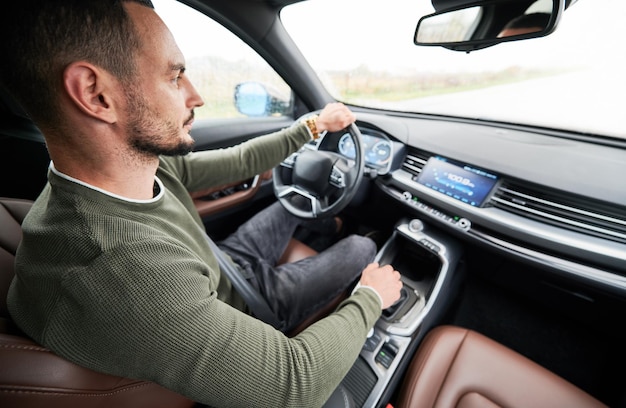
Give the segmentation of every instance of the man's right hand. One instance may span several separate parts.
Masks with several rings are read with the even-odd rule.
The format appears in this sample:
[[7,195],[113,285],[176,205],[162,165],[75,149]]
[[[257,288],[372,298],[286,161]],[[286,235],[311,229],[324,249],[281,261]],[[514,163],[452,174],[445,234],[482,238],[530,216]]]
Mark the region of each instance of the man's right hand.
[[383,303],[382,309],[386,309],[395,303],[400,297],[400,292],[403,285],[401,279],[401,274],[390,265],[381,266],[377,263],[371,263],[363,270],[361,278],[359,282],[361,285],[370,287],[378,293]]

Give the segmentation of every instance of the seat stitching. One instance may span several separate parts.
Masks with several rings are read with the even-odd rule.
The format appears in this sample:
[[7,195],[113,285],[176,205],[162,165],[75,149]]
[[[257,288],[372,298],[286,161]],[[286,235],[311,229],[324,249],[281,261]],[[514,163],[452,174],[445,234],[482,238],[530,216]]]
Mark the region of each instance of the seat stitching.
[[24,350],[37,351],[41,352],[52,353],[47,349],[43,347],[37,346],[31,345],[33,346],[25,345],[18,345],[4,344],[0,344],[0,348],[9,349],[17,349]]
[[91,397],[103,397],[110,396],[126,392],[132,391],[138,388],[149,386],[155,384],[149,382],[143,381],[139,383],[127,386],[117,390],[104,392],[94,392],[90,393],[80,392],[77,393],[69,391],[62,390],[56,391],[42,391],[32,390],[10,389],[0,389],[0,394],[26,394],[49,395],[57,395],[62,394],[74,396]]

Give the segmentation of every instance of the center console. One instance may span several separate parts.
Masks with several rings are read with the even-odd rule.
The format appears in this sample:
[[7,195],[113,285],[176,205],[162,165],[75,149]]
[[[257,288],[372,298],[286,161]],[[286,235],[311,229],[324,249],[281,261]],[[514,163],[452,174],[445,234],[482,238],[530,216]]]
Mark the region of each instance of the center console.
[[461,271],[461,247],[452,238],[429,227],[418,219],[406,219],[398,223],[392,235],[378,253],[376,261],[382,265],[390,264],[402,274],[403,287],[400,300],[384,311],[369,336],[356,362],[342,383],[357,407],[376,407],[387,399],[386,393],[391,392],[399,384],[416,348],[426,332],[437,323],[456,293],[456,284]]

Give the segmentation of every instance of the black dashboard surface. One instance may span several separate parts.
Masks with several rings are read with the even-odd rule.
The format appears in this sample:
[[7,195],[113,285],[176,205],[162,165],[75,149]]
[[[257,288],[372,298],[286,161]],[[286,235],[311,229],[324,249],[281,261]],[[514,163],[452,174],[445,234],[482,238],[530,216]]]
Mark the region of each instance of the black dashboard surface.
[[599,199],[622,207],[626,201],[626,183],[620,180],[626,172],[626,149],[605,145],[594,144],[566,138],[552,131],[536,129],[515,129],[495,125],[423,118],[411,118],[395,116],[384,117],[376,115],[360,114],[357,118],[367,124],[374,125],[402,143],[452,159],[540,185]]

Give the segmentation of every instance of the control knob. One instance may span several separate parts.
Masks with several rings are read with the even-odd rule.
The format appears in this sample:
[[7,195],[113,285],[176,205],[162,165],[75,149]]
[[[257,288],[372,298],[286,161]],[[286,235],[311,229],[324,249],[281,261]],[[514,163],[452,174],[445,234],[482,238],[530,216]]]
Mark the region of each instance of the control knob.
[[457,225],[461,228],[467,230],[471,227],[471,223],[468,219],[464,218],[462,218],[457,221]]
[[420,232],[423,230],[424,226],[423,222],[419,219],[413,219],[409,222],[408,227],[409,231],[414,232],[412,233]]

